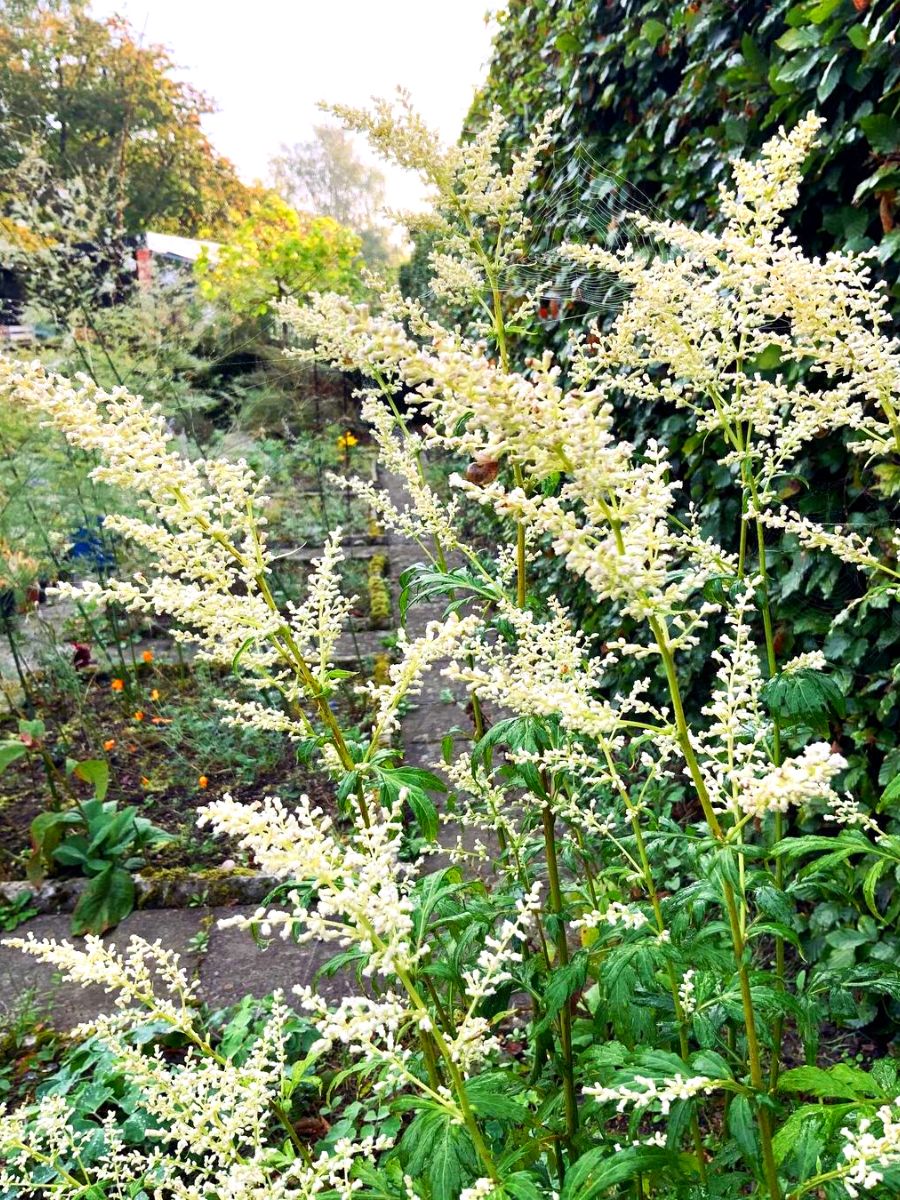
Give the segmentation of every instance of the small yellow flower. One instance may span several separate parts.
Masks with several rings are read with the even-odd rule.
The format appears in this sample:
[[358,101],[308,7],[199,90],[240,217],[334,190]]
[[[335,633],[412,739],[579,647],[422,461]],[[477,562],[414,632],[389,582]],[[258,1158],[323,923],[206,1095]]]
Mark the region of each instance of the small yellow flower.
[[158,701],[160,697],[159,689],[153,688],[150,693],[150,699],[153,701]]
[[358,440],[351,431],[348,430],[337,439],[338,448],[342,450],[346,450],[358,444]]

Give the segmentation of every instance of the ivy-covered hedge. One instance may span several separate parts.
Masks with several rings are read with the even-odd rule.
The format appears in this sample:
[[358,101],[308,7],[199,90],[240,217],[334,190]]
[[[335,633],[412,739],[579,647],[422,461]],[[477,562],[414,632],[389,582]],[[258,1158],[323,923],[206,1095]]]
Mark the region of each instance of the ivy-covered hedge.
[[811,164],[795,225],[808,249],[817,252],[840,246],[857,250],[874,247],[900,301],[900,2],[894,0],[638,0],[511,0],[497,36],[488,80],[469,117],[476,126],[495,103],[511,121],[513,142],[523,139],[546,110],[561,107],[545,175],[534,190],[546,217],[578,164],[581,148],[673,217],[695,223],[715,213],[718,182],[728,178],[728,157],[759,147],[781,123],[789,127],[812,108],[827,120],[820,148]]
[[[701,227],[715,218],[718,184],[728,178],[728,158],[755,150],[782,124],[788,127],[813,108],[828,121],[791,223],[809,252],[876,248],[880,268],[900,308],[900,34],[900,0],[676,0],[511,0],[497,36],[489,77],[470,115],[476,127],[495,103],[510,121],[509,149],[517,149],[546,110],[560,107],[550,153],[533,190],[539,251],[572,231],[572,183],[585,168],[581,149],[666,214]],[[781,656],[823,648],[847,697],[846,717],[832,725],[832,736],[853,762],[847,784],[872,803],[900,767],[900,622],[878,597],[852,607],[866,593],[866,580],[852,569],[808,556],[789,539],[770,546]],[[820,521],[848,524],[878,537],[897,528],[900,463],[873,479],[835,438],[817,443],[782,487],[793,506]],[[732,482],[713,445],[690,477],[691,492],[710,534],[732,545],[740,522]],[[639,444],[651,433],[687,460],[698,436],[685,413],[644,407],[620,413],[621,434]],[[519,346],[529,353],[545,344],[561,350],[571,325],[543,307]],[[628,632],[614,613],[594,611],[586,592],[565,597],[579,610],[584,627],[602,637]],[[542,572],[544,585],[559,595],[564,575],[548,552]],[[597,311],[575,303],[563,315],[575,320],[596,318]],[[708,671],[708,647],[699,647],[692,669]],[[859,669],[866,651],[869,672]]]

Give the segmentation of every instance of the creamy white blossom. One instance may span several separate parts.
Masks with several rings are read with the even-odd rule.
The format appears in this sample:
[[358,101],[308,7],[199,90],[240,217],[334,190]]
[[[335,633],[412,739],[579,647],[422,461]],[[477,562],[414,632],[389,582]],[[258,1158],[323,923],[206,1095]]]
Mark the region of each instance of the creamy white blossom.
[[609,1087],[598,1084],[589,1085],[584,1088],[584,1094],[602,1103],[615,1101],[617,1112],[624,1112],[627,1108],[644,1109],[659,1106],[659,1111],[663,1116],[669,1113],[672,1103],[691,1098],[699,1094],[710,1094],[718,1085],[718,1081],[704,1076],[685,1076],[680,1073],[661,1082],[640,1074],[634,1074],[633,1084],[621,1084]]
[[648,924],[648,918],[642,910],[632,905],[628,905],[619,901],[612,901],[603,909],[595,909],[576,919],[572,923],[573,928],[597,929],[599,925],[604,924],[613,927],[621,925],[624,929],[637,930]]
[[287,898],[288,908],[261,908],[251,917],[226,918],[223,923],[247,928],[259,925],[265,937],[278,928],[285,939],[292,936],[300,943],[316,940],[337,943],[340,947],[357,946],[367,958],[363,973],[389,975],[414,963],[418,953],[412,945],[412,903],[409,895],[415,867],[400,860],[402,829],[400,814],[403,795],[391,811],[373,802],[369,824],[357,809],[352,838],[338,837],[331,818],[304,796],[289,810],[276,796],[242,805],[227,794],[200,809],[199,824],[211,824],[216,832],[233,836],[267,874],[313,886],[313,899],[304,900],[299,889],[292,889]]
[[846,1140],[840,1156],[847,1165],[847,1171],[843,1179],[845,1189],[851,1197],[858,1197],[861,1191],[873,1191],[883,1181],[883,1169],[900,1161],[900,1096],[891,1104],[882,1105],[873,1118],[863,1117],[855,1129],[847,1127],[841,1128],[841,1134]]

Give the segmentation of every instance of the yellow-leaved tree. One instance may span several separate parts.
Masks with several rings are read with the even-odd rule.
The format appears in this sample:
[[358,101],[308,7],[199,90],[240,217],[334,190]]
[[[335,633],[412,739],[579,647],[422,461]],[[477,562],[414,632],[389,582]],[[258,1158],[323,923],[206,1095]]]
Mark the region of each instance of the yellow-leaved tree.
[[197,264],[197,274],[201,291],[207,298],[227,304],[237,315],[247,318],[266,316],[278,300],[291,299],[301,300],[314,291],[332,291],[351,296],[361,295],[363,288],[361,273],[361,241],[358,235],[332,218],[298,212],[273,193],[266,193],[240,224],[229,242],[216,252],[204,251]]

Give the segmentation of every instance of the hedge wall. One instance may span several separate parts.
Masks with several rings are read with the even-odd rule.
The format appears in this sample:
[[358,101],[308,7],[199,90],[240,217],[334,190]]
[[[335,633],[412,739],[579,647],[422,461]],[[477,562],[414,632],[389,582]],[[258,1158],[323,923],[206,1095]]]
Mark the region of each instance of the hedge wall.
[[822,145],[811,164],[795,225],[809,250],[819,252],[837,245],[858,250],[876,246],[881,264],[900,302],[900,0],[650,0],[511,0],[496,38],[489,77],[469,117],[476,126],[494,103],[511,119],[511,142],[518,143],[549,108],[562,107],[546,172],[535,193],[551,212],[554,193],[562,195],[571,172],[580,169],[576,151],[583,147],[609,171],[619,175],[672,217],[700,224],[715,212],[717,184],[728,177],[728,157],[757,149],[781,123],[789,127],[812,108],[827,119]]
[[[815,152],[792,224],[809,252],[876,247],[881,269],[900,305],[900,45],[893,40],[900,17],[900,0],[771,0],[511,0],[496,39],[489,77],[469,116],[474,127],[496,103],[510,120],[509,150],[521,144],[544,111],[561,106],[552,149],[532,192],[543,244],[554,245],[571,216],[571,184],[583,169],[580,147],[670,216],[701,226],[715,219],[717,185],[728,178],[728,157],[753,153],[781,123],[788,127],[812,108],[828,120],[821,147]],[[897,604],[874,598],[854,608],[849,622],[838,619],[867,591],[864,577],[834,561],[812,560],[788,539],[771,546],[780,652],[784,657],[814,648],[824,649],[848,698],[847,718],[832,728],[832,737],[852,759],[847,786],[874,801],[884,783],[900,773],[900,617]],[[846,523],[875,535],[897,528],[900,464],[886,464],[876,481],[851,457],[838,437],[817,442],[783,486],[794,507],[820,521]],[[667,443],[711,534],[730,545],[740,522],[730,472],[716,464],[714,448],[697,456],[699,438],[685,413],[645,408],[620,413],[622,435],[639,443],[650,433]],[[586,628],[602,636],[629,632],[615,612],[596,610],[584,588],[567,594]],[[570,323],[538,318],[519,348],[531,353],[542,344],[562,349]],[[560,595],[566,576],[548,553],[542,573],[544,585]],[[707,645],[685,667],[692,672],[709,671]],[[597,314],[576,304],[566,315],[576,320]]]

